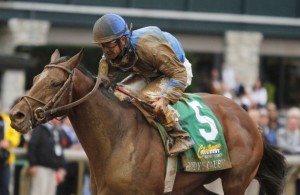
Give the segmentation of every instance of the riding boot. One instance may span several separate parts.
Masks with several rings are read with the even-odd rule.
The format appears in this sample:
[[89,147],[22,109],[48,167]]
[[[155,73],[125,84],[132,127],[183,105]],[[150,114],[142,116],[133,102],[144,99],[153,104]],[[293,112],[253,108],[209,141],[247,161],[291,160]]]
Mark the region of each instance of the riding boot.
[[194,146],[194,142],[191,138],[189,134],[189,133],[182,129],[181,125],[179,123],[177,121],[173,129],[167,133],[174,139],[175,142],[173,146],[167,151],[169,156],[174,156],[181,152],[183,152],[193,147]]

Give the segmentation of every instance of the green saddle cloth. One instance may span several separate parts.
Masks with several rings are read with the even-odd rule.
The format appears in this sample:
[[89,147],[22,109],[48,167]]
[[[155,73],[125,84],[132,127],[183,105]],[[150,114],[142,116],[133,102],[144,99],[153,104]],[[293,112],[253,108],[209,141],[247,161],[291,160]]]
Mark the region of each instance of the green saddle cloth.
[[[179,112],[180,116],[179,120],[183,121],[182,128],[188,132],[194,141],[195,143],[194,147],[183,153],[184,157],[181,163],[185,171],[190,172],[203,172],[227,169],[232,167],[231,164],[228,153],[228,151],[223,132],[222,128],[219,122],[209,107],[204,104],[201,97],[197,95],[191,94],[186,94],[189,98],[181,98],[177,103],[171,106]],[[160,131],[161,131],[161,126],[159,127]]]

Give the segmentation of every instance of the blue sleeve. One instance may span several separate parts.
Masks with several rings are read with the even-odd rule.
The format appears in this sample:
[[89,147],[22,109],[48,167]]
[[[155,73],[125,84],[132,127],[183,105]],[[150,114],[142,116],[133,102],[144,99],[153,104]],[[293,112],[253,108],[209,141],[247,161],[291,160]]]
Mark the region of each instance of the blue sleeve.
[[181,44],[174,36],[167,32],[163,32],[164,35],[167,40],[171,46],[179,60],[183,63],[184,63],[185,59],[185,54],[183,48]]

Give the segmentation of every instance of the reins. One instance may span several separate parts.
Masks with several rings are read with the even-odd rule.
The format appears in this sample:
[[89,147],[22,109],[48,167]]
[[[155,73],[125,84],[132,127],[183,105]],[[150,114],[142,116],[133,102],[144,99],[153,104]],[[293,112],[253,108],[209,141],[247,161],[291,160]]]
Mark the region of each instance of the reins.
[[[72,92],[74,80],[74,76],[75,72],[74,69],[70,70],[62,66],[52,64],[45,66],[45,68],[57,68],[61,69],[65,71],[69,74],[68,78],[60,89],[51,99],[48,103],[46,103],[33,97],[26,95],[25,95],[20,99],[24,99],[28,105],[30,110],[32,119],[36,119],[35,120],[40,123],[48,116],[54,114],[58,112],[66,110],[76,106],[82,103],[88,99],[91,95],[93,95],[98,88],[101,83],[101,79],[97,77],[96,83],[91,91],[81,98],[75,101],[76,102],[71,102],[72,100]],[[69,88],[69,104],[58,107],[55,107],[60,101]],[[30,99],[38,102],[45,106],[39,107],[33,111],[33,109],[28,99]]]
[[98,88],[101,83],[101,80],[98,76],[95,84],[93,88],[90,92],[80,99],[76,100],[76,101],[60,107],[54,108],[51,109],[43,112],[42,114],[46,116],[50,114],[53,114],[57,112],[69,109],[78,105],[82,103],[88,99]]

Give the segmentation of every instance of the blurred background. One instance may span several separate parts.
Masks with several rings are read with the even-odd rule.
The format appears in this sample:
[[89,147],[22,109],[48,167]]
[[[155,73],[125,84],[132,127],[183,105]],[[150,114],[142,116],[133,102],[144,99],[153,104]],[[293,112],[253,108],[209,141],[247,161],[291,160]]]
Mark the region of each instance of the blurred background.
[[[44,66],[50,62],[50,57],[55,49],[59,49],[62,55],[73,56],[83,48],[85,49],[84,56],[82,63],[87,69],[96,74],[99,60],[102,54],[100,49],[92,43],[92,30],[95,21],[105,13],[115,13],[121,15],[133,30],[147,26],[157,26],[163,30],[172,33],[182,44],[188,58],[192,65],[194,75],[192,85],[187,88],[187,92],[206,92],[224,95],[235,100],[247,110],[256,110],[249,115],[259,124],[263,126],[262,118],[271,116],[269,120],[282,125],[275,128],[268,122],[268,129],[276,129],[286,125],[286,115],[291,107],[297,107],[296,113],[300,113],[300,0],[234,0],[228,1],[212,0],[79,0],[0,0],[0,96],[3,112],[8,112],[13,103],[31,87],[34,76],[41,72]],[[77,194],[90,194],[81,192],[84,177],[86,158],[82,152],[79,157],[70,150],[66,156],[67,160],[79,161],[79,177]],[[289,175],[293,183],[291,187],[293,192],[288,194],[300,193],[299,166],[300,159],[289,160],[290,165],[295,165]],[[24,166],[24,150],[16,151],[18,158],[15,164]],[[267,138],[275,145],[278,137],[275,132]],[[296,115],[299,122],[296,129],[300,134],[300,116]],[[247,194],[259,194],[257,184],[254,188],[256,192]],[[262,88],[263,92],[255,93],[256,89]],[[19,189],[14,189],[14,194],[19,194]],[[296,191],[294,180],[298,180]],[[300,136],[297,143],[300,148]],[[271,117],[276,110],[274,119]],[[282,142],[290,146],[288,142]],[[15,187],[21,185],[17,183]]]
[[275,102],[280,109],[300,104],[300,88],[298,84],[300,80],[300,19],[300,0],[273,1],[269,0],[233,0],[229,1],[195,0],[154,0],[150,1],[144,0],[40,0],[23,0],[17,1],[5,0],[0,2],[0,91],[4,110],[8,110],[15,98],[23,94],[32,84],[32,77],[41,71],[43,66],[47,64],[53,51],[57,48],[61,51],[62,55],[74,55],[82,48],[86,48],[83,62],[89,70],[96,73],[101,52],[92,42],[92,30],[94,22],[105,13],[116,13],[124,17],[128,24],[133,23],[133,30],[141,27],[153,25],[170,32],[180,40],[193,66],[194,77],[192,86],[188,87],[188,91],[207,91],[207,84],[210,78],[210,73],[213,68],[218,70],[222,79],[229,87],[233,87],[236,81],[232,75],[235,74],[239,76],[246,88],[251,88],[255,81],[260,78],[268,93],[268,101]]

